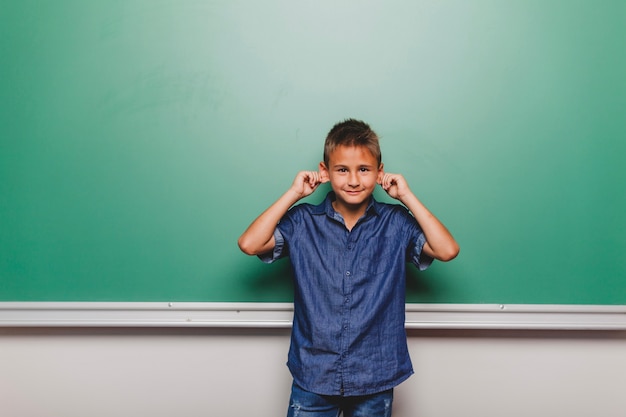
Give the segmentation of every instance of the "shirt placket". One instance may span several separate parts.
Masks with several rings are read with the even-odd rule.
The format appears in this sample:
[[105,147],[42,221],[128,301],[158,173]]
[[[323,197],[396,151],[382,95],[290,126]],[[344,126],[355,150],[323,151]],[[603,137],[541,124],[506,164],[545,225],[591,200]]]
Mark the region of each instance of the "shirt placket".
[[341,383],[340,392],[342,396],[351,387],[351,378],[349,372],[350,367],[346,365],[349,360],[349,349],[351,338],[351,323],[353,279],[354,269],[354,253],[355,243],[354,239],[355,235],[353,231],[346,231],[345,248],[345,257],[346,261],[343,272],[342,292],[341,337],[341,361],[342,365],[341,374]]

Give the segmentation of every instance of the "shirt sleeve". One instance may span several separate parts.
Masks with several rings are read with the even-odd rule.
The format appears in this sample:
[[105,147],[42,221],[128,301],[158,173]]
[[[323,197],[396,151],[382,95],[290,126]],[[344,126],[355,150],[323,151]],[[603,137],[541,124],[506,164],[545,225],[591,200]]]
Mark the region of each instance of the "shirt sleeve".
[[272,263],[277,260],[284,256],[284,251],[285,245],[283,236],[278,227],[277,227],[274,232],[275,245],[272,251],[262,254],[258,255],[259,259],[265,263]]
[[432,263],[434,259],[423,253],[423,248],[426,242],[426,238],[419,224],[412,214],[405,208],[401,211],[404,223],[404,227],[408,232],[408,242],[406,257],[407,255],[406,261],[412,263],[421,271],[426,270]]
[[273,250],[257,256],[265,263],[271,263],[281,258],[288,257],[289,255],[289,245],[298,229],[298,225],[301,222],[304,204],[292,207],[281,219],[275,228],[274,235],[275,245]]
[[433,258],[423,253],[423,247],[426,242],[425,236],[419,227],[417,228],[419,232],[415,238],[414,238],[412,246],[410,248],[410,252],[409,254],[411,262],[421,271],[425,270],[433,263]]

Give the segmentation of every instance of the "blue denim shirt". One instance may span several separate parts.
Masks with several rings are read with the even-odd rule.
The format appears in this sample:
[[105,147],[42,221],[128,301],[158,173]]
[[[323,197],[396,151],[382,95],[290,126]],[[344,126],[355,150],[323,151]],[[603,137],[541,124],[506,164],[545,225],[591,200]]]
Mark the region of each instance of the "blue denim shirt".
[[274,251],[259,258],[268,263],[288,255],[293,267],[295,283],[293,328],[287,364],[296,384],[305,389],[318,394],[352,396],[373,394],[392,388],[408,378],[413,372],[408,352],[405,327],[405,298],[406,262],[410,261],[423,271],[433,260],[421,253],[425,238],[420,226],[404,206],[377,202],[372,198],[364,215],[350,231],[345,226],[342,216],[332,208],[334,193],[330,192],[323,203],[317,206],[305,203],[292,207],[280,222],[274,234],[276,242]]

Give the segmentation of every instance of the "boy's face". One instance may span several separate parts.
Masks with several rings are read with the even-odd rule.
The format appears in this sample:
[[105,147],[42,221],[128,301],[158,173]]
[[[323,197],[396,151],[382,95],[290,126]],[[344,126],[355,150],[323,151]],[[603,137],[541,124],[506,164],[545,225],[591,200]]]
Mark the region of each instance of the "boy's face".
[[336,203],[342,208],[352,210],[365,208],[376,186],[383,177],[383,164],[378,165],[377,160],[367,148],[362,146],[338,146],[329,156],[328,166],[322,161],[319,166],[322,177],[330,182],[332,188],[336,195]]

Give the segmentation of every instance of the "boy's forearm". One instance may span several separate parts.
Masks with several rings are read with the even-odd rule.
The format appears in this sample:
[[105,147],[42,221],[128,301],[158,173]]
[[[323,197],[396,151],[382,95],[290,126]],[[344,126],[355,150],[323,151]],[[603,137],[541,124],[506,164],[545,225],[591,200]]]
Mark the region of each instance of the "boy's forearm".
[[431,256],[439,260],[448,261],[456,257],[459,251],[459,246],[451,234],[447,229],[421,202],[413,193],[409,193],[400,199],[400,200],[411,212],[419,224],[423,231],[427,242],[424,250]]
[[295,204],[301,197],[294,191],[291,188],[286,192],[258,217],[252,223],[240,237],[238,241],[238,245],[243,252],[249,255],[258,255],[270,251],[274,246],[274,241],[273,237],[277,224],[293,204]]

